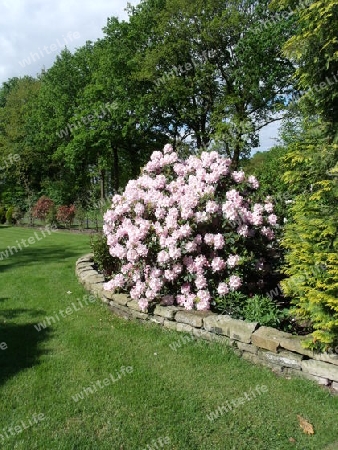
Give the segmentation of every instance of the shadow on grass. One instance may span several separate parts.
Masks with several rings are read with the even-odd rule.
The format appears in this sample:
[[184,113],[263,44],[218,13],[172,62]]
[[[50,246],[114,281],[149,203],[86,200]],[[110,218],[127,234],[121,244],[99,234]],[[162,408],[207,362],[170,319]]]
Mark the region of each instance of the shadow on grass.
[[[0,323],[0,385],[5,383],[9,379],[21,371],[39,364],[39,359],[42,354],[46,354],[46,351],[41,349],[41,343],[50,337],[50,329],[42,329],[39,333],[34,327],[35,323],[20,324],[10,323]],[[18,310],[10,311],[0,311],[1,316],[9,319],[18,315],[23,312],[32,316],[40,314],[40,311],[30,310]]]
[[0,272],[6,271],[10,269],[33,264],[36,265],[44,265],[53,262],[63,263],[65,259],[72,258],[77,258],[81,256],[85,253],[83,250],[75,251],[53,245],[53,246],[41,248],[42,247],[35,247],[26,248],[17,252],[13,252],[12,256],[8,251],[8,257],[4,258],[0,258]]

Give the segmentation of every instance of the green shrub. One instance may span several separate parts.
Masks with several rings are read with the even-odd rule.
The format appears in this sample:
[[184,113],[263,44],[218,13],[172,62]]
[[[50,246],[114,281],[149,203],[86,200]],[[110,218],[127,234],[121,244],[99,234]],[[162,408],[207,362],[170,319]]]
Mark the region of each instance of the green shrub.
[[6,221],[8,225],[11,225],[15,223],[15,221],[13,217],[13,213],[14,209],[13,207],[9,207],[6,213]]
[[51,226],[55,226],[58,224],[57,217],[57,210],[55,205],[53,204],[48,211],[45,217],[45,223]]
[[244,319],[244,308],[246,304],[247,299],[246,295],[240,292],[236,291],[231,291],[225,296],[220,297],[216,297],[212,305],[214,311],[220,314],[229,315],[236,319]]
[[79,226],[80,230],[83,230],[85,225],[86,216],[87,214],[85,209],[80,205],[76,205],[75,216],[76,220],[79,222]]
[[248,298],[243,310],[244,317],[246,321],[253,322],[259,322],[260,325],[264,326],[268,326],[277,328],[280,324],[285,315],[282,311],[279,310],[275,302],[269,298],[259,295],[254,295],[252,298]]
[[99,271],[103,273],[105,277],[110,277],[114,273],[118,273],[121,267],[121,263],[120,259],[111,256],[109,252],[109,248],[107,242],[106,236],[101,233],[96,234],[92,235],[90,245],[94,254],[94,261],[97,266]]
[[24,216],[24,212],[18,207],[14,207],[12,216],[15,222],[16,223],[20,223]]
[[311,340],[305,343],[311,348],[321,350],[327,350],[338,338],[338,261],[337,257],[338,249],[338,181],[337,174],[338,144],[328,144],[326,135],[321,132],[320,125],[314,129],[310,128],[308,135],[304,135],[307,139],[290,146],[290,150],[284,160],[285,169],[284,178],[297,193],[290,210],[290,220],[286,225],[284,235],[281,243],[285,250],[285,264],[283,270],[288,277],[281,282],[282,289],[285,295],[292,299],[292,313],[297,320],[310,322],[313,329]]

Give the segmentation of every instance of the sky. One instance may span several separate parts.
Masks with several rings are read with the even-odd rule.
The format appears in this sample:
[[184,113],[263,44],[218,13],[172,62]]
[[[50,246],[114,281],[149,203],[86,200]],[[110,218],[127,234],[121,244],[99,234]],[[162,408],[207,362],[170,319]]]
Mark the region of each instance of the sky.
[[[25,75],[37,76],[43,70],[51,67],[56,57],[65,46],[71,51],[82,46],[88,41],[95,41],[103,36],[102,28],[106,25],[108,17],[116,16],[120,19],[127,19],[126,7],[128,3],[134,6],[138,4],[141,0],[89,0],[0,0],[0,85],[12,77],[21,77]],[[259,148],[253,149],[253,153],[258,150],[264,151],[274,145],[278,132],[278,121],[262,129]]]

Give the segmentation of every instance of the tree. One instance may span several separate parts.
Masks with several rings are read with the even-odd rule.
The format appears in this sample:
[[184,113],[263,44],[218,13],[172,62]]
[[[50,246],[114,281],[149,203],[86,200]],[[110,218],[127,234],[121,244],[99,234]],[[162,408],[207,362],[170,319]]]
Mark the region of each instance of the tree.
[[2,159],[13,162],[10,164],[6,164],[5,171],[0,172],[3,178],[2,189],[2,193],[3,201],[8,204],[18,204],[23,208],[23,200],[31,191],[39,186],[41,178],[41,161],[32,140],[32,137],[36,130],[31,121],[32,104],[39,94],[40,86],[40,81],[31,77],[25,77],[18,79],[13,79],[3,85],[0,96],[3,100],[0,110],[0,150]]
[[[189,2],[185,0],[169,0],[156,15],[157,19],[147,46],[139,50],[136,56],[140,67],[137,79],[152,83],[147,96],[153,119],[158,121],[158,125],[166,128],[175,142],[190,140],[195,148],[207,147],[214,141],[222,142],[226,155],[232,157],[234,166],[238,165],[240,157],[247,154],[250,147],[257,145],[259,129],[277,119],[276,115],[284,108],[283,94],[289,92],[290,79],[293,69],[291,63],[281,56],[281,46],[288,36],[288,31],[293,19],[274,20],[274,13],[268,10],[268,1],[216,0]],[[129,21],[146,21],[155,2],[142,2],[134,11]]]
[[288,184],[284,182],[281,167],[283,163],[283,158],[287,153],[288,150],[286,146],[275,146],[268,151],[255,153],[251,159],[247,161],[243,161],[242,165],[246,173],[255,175],[259,182],[261,195],[270,196],[273,198],[275,205],[275,210],[280,222],[288,216],[288,206],[289,202],[295,196],[290,191]]
[[303,93],[301,101],[306,110],[310,114],[320,114],[325,121],[331,124],[330,133],[334,135],[337,131],[336,125],[338,121],[338,55],[337,46],[338,24],[338,4],[336,0],[322,0],[312,1],[308,7],[297,8],[297,3],[293,0],[275,0],[271,3],[279,8],[293,7],[298,19],[298,28],[296,32],[287,42],[284,48],[285,54],[297,64],[296,76],[299,90]]

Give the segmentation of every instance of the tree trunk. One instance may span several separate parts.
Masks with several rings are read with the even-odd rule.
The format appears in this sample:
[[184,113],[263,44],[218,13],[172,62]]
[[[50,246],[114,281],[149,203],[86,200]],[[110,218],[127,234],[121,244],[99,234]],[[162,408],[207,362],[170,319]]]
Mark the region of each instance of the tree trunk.
[[112,186],[115,193],[117,193],[119,188],[119,159],[118,150],[117,146],[112,143],[114,142],[111,142],[112,154],[113,158],[112,175],[113,180],[112,181]]
[[101,200],[103,203],[105,196],[105,170],[103,169],[101,169],[100,174],[101,175],[100,180],[101,196]]

